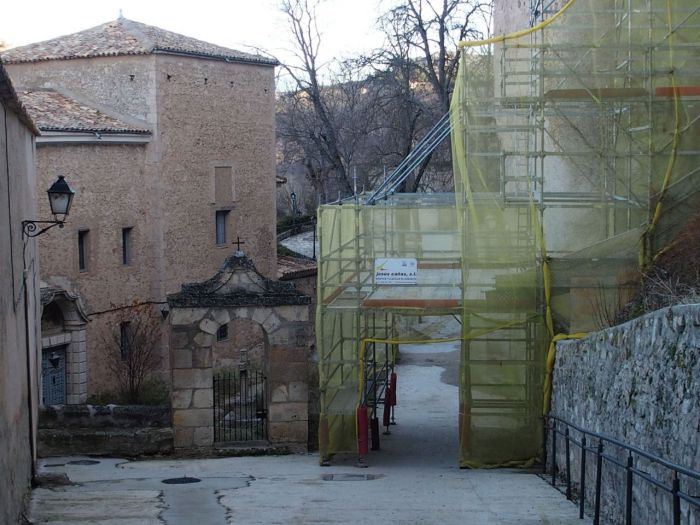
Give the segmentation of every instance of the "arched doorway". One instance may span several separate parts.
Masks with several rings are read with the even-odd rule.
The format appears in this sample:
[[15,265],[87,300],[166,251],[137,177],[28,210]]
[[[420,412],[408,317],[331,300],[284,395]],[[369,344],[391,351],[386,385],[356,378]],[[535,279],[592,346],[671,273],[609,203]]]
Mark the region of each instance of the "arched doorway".
[[[203,282],[183,285],[181,293],[168,296],[171,323],[170,350],[174,444],[176,449],[207,448],[225,440],[219,439],[215,432],[216,404],[215,373],[217,369],[226,371],[246,387],[232,386],[232,391],[224,393],[224,405],[238,400],[249,409],[249,417],[264,421],[268,426],[265,438],[269,443],[290,445],[294,448],[306,448],[308,435],[308,388],[309,368],[313,365],[309,355],[313,348],[310,298],[297,291],[291,283],[268,280],[256,271],[251,261],[240,252],[236,252],[215,276]],[[237,413],[225,405],[222,417]],[[262,395],[267,404],[261,409],[258,403]],[[256,378],[261,376],[265,384],[261,387]],[[254,403],[248,403],[252,396]]]
[[77,295],[63,289],[42,285],[41,292],[42,316],[41,320],[42,336],[42,371],[41,394],[42,405],[65,404],[84,404],[87,400],[87,364],[86,327],[88,320]]

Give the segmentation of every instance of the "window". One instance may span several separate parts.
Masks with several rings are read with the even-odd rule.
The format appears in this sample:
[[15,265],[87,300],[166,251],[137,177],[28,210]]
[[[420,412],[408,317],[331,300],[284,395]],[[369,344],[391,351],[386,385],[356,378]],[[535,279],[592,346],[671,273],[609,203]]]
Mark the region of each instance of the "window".
[[233,200],[233,181],[232,166],[218,166],[214,168],[214,202],[220,205],[229,205]]
[[89,230],[79,230],[78,233],[78,254],[79,270],[84,271],[88,270],[88,238]]
[[120,343],[121,359],[126,360],[130,352],[131,341],[130,340],[130,322],[121,322],[119,327],[120,331]]
[[122,228],[122,265],[130,265],[131,261],[131,239],[132,227]]
[[227,339],[228,339],[228,322],[227,324],[221,325],[218,329],[216,335],[217,341],[223,341]]
[[225,210],[217,210],[215,219],[216,227],[216,245],[222,245],[226,244],[227,240],[227,226],[229,211]]

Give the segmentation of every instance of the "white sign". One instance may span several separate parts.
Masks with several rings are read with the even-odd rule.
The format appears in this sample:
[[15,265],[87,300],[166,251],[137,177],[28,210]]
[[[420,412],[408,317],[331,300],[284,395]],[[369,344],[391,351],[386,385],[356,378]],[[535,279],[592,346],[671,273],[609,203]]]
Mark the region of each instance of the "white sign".
[[374,265],[375,271],[375,284],[380,285],[415,285],[417,278],[417,262],[415,258],[377,258]]

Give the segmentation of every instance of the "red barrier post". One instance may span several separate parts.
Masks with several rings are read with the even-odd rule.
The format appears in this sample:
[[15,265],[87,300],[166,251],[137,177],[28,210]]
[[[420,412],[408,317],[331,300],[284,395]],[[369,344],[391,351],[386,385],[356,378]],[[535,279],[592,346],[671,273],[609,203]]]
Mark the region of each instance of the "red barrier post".
[[389,428],[390,424],[391,408],[391,404],[392,394],[391,387],[387,386],[385,393],[385,399],[383,411],[383,426],[387,427],[383,435],[389,435],[390,433]]
[[369,450],[368,443],[369,439],[368,438],[368,415],[367,408],[364,404],[357,407],[357,425],[358,453],[361,457],[367,455]]

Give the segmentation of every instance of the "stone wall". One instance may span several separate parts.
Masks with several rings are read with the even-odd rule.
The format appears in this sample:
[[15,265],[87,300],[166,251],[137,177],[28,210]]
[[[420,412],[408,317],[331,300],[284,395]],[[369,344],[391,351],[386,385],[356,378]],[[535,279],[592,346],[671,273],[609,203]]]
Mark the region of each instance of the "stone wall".
[[[250,64],[233,63],[162,54],[156,56],[156,74],[158,90],[158,135],[156,139],[161,145],[159,170],[163,188],[161,205],[163,216],[163,274],[166,293],[176,292],[181,283],[207,279],[231,253],[231,245],[239,236],[245,243],[242,248],[263,275],[274,278],[276,272],[275,209],[274,68]],[[215,214],[217,210],[227,211],[227,244],[215,244]],[[217,168],[230,169],[231,183],[227,196],[215,191],[215,172]],[[191,188],[184,200],[181,188]]]
[[146,121],[152,126],[156,124],[157,115],[155,110],[156,96],[156,79],[154,73],[155,55],[123,56],[72,59],[68,62],[59,60],[12,64],[8,66],[14,82],[20,88],[38,88],[53,89],[75,98],[89,102],[93,106],[104,110],[109,114],[118,113],[121,119],[131,119],[135,123]]
[[76,455],[81,454],[111,455],[130,457],[166,453],[172,451],[172,436],[170,408],[166,406],[127,406],[59,405],[42,408],[39,421],[38,450],[40,456]]
[[[36,214],[36,205],[33,132],[27,125],[29,121],[20,108],[3,68],[0,64],[0,204],[0,318],[0,524],[16,524],[22,511],[24,497],[29,491],[32,474],[32,436],[38,402],[38,396],[36,351],[39,339],[39,272],[35,242],[30,238],[23,250],[22,220],[39,219]],[[25,264],[27,269],[27,316],[25,317],[25,291],[23,279]]]
[[[87,392],[91,394],[115,388],[112,376],[106,365],[106,341],[112,341],[111,333],[124,315],[118,308],[152,299],[151,278],[158,270],[157,261],[160,255],[155,244],[151,242],[153,210],[149,208],[148,192],[143,192],[143,185],[153,184],[154,173],[146,161],[147,153],[145,145],[44,144],[37,148],[38,187],[49,187],[58,174],[65,174],[76,192],[68,224],[62,229],[41,237],[39,247],[43,260],[43,280],[53,286],[78,294],[91,322],[87,324],[86,344],[88,351],[86,368]],[[131,227],[131,263],[125,266],[122,261],[122,228]],[[87,231],[86,252],[86,268],[80,270],[78,260],[78,231]],[[45,216],[49,216],[48,203],[42,200],[39,211]],[[141,184],[134,184],[134,176],[141,180]]]
[[[700,305],[684,305],[661,310],[619,326],[593,334],[581,341],[563,341],[558,344],[553,384],[552,413],[585,429],[610,436],[677,464],[700,472],[700,309]],[[635,476],[633,523],[670,523],[671,497]],[[606,463],[603,468],[602,516],[604,523],[621,523],[624,517],[625,487],[625,472]],[[586,499],[588,503],[594,502],[595,458],[590,453],[587,460]],[[667,471],[642,461],[636,464],[641,469],[657,476],[670,486],[671,479]],[[574,481],[580,477],[580,449],[572,446],[571,465]],[[687,505],[682,504],[683,523],[700,524],[700,513],[690,514]],[[561,476],[565,471],[565,458],[562,438],[557,443],[557,463]],[[700,494],[700,484],[688,484],[686,478],[681,477],[681,489],[694,494]],[[627,456],[617,449],[605,451],[625,463]],[[571,436],[580,439],[575,431]]]
[[[38,191],[42,194],[59,173],[65,175],[77,192],[66,228],[41,238],[40,251],[47,258],[42,267],[42,279],[52,285],[80,295],[91,321],[86,330],[88,395],[114,390],[115,385],[105,364],[106,346],[103,342],[120,322],[122,309],[137,303],[156,303],[155,307],[164,306],[166,295],[176,291],[182,283],[203,279],[215,272],[232,250],[232,244],[240,235],[244,249],[267,277],[276,272],[275,218],[274,67],[179,55],[157,54],[151,55],[105,57],[12,64],[8,68],[17,84],[28,89],[53,89],[140,128],[148,128],[152,133],[144,144],[113,144],[43,143],[38,149]],[[233,194],[223,199],[215,193],[215,172],[221,166],[231,170]],[[227,242],[217,246],[215,235],[215,211],[228,210]],[[78,269],[78,230],[88,230],[88,269]],[[121,229],[131,227],[132,264],[124,265],[121,260]],[[168,370],[167,333],[163,338],[162,369]],[[40,208],[40,215],[48,217],[48,210]]]
[[172,308],[170,316],[171,328],[170,350],[174,443],[175,449],[206,449],[214,446],[213,415],[213,369],[212,350],[218,327],[236,319],[248,319],[261,325],[266,337],[266,371],[268,379],[269,424],[269,441],[274,444],[290,444],[306,448],[308,436],[308,380],[310,361],[308,344],[311,332],[308,305],[265,306],[217,308]]

